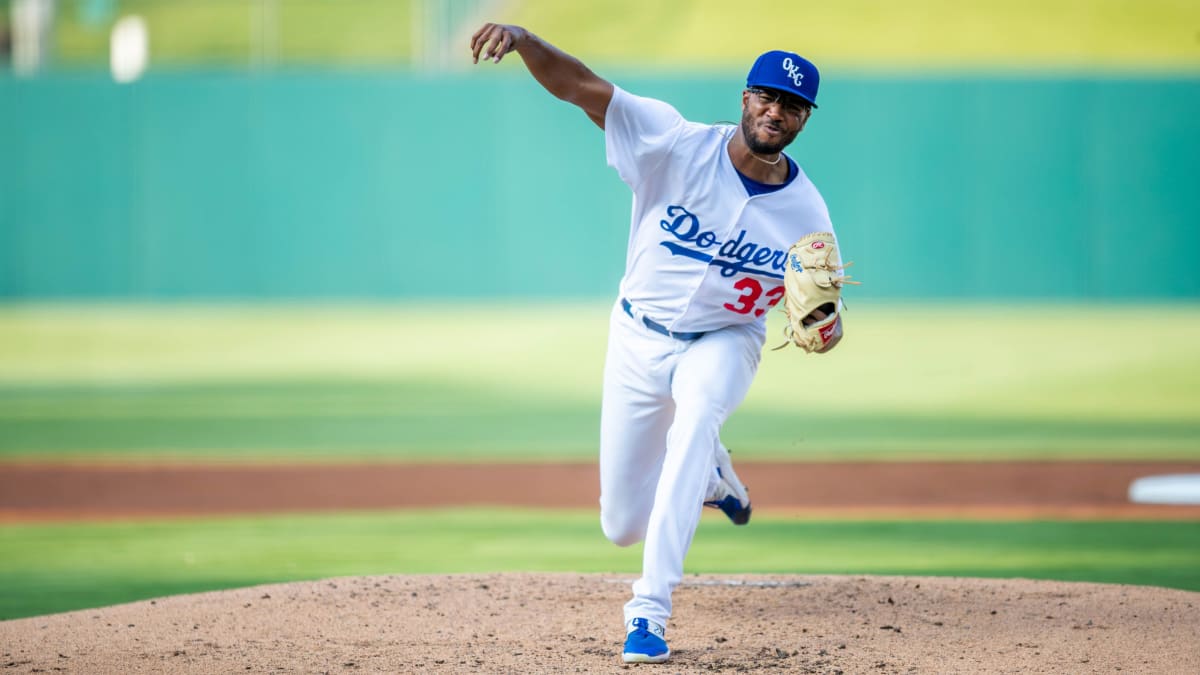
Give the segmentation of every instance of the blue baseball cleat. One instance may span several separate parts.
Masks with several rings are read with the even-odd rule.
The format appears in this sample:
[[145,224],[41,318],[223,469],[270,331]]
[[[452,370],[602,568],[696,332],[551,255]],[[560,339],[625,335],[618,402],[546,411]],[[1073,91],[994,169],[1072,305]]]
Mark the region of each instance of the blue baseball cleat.
[[718,480],[713,491],[704,502],[705,506],[721,510],[736,525],[744,525],[749,522],[752,509],[747,490],[734,471],[729,453],[723,446],[718,446],[716,453],[716,472]]
[[623,662],[628,663],[662,663],[668,660],[670,651],[664,639],[665,630],[662,626],[643,618],[635,618],[629,622],[627,635],[623,651]]

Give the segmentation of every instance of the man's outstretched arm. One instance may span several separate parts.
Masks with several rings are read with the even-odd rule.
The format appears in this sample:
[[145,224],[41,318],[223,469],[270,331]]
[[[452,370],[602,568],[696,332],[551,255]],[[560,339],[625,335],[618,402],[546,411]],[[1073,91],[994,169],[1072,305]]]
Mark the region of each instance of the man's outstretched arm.
[[613,94],[613,84],[595,74],[581,62],[519,26],[487,23],[472,36],[471,47],[474,63],[478,63],[481,58],[498,63],[504,55],[514,50],[520,55],[531,74],[547,91],[556,97],[580,107],[600,128],[604,129],[606,111]]

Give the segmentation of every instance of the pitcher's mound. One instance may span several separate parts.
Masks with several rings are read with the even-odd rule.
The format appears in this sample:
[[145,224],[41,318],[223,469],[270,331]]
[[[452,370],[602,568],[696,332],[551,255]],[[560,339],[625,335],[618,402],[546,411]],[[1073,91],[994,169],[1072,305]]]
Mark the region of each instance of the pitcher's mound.
[[[0,623],[5,672],[163,673],[370,672],[530,673],[613,672],[621,669],[622,605],[629,595],[629,580],[606,575],[550,574],[364,577],[274,585],[169,598]],[[1147,587],[1035,581],[900,577],[704,576],[689,576],[675,593],[675,616],[666,634],[674,655],[666,666],[627,666],[647,672],[944,673],[1200,673],[1200,593]]]

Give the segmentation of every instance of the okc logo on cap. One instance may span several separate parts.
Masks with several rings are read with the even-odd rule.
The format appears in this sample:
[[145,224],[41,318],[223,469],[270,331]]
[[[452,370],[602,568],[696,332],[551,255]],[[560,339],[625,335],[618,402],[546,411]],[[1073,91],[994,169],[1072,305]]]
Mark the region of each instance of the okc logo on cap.
[[797,96],[816,107],[816,98],[819,86],[819,72],[814,64],[795,53],[777,50],[764,53],[758,57],[748,73],[746,88],[759,87],[776,90]]
[[790,57],[785,57],[781,65],[788,75],[792,80],[797,88],[801,87],[804,75],[799,66],[795,65]]

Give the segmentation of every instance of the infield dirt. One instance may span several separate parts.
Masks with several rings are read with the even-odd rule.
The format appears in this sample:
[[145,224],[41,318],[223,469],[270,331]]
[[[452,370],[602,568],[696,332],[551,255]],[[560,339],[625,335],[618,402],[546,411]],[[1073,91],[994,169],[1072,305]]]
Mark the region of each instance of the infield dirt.
[[[330,510],[375,509],[474,505],[598,509],[599,479],[596,463],[484,464],[236,464],[16,463],[0,463],[0,520],[87,519]],[[1131,505],[1126,495],[1131,482],[1141,476],[1174,473],[1200,473],[1199,462],[1046,462],[741,463],[737,467],[757,510],[820,516],[883,517],[929,516],[946,517],[1200,519],[1200,506]]]
[[[621,610],[633,579],[579,574],[506,574],[342,578],[155,599],[111,607],[0,622],[3,672],[90,673],[565,673],[648,672],[925,673],[1200,673],[1200,593],[1160,588],[1021,580],[877,577],[689,576],[676,592],[674,618],[667,634],[674,654],[666,666],[621,664]],[[0,464],[0,514],[6,520],[154,517],[200,514],[478,504],[595,508],[598,484],[594,465],[226,465]],[[1145,474],[1200,471],[1196,463],[1028,463],[748,464],[739,468],[759,508],[804,514],[902,517],[906,514],[1015,517],[1200,518],[1200,508],[1130,505],[1124,496],[1130,481]]]
[[4,672],[135,673],[609,673],[787,672],[792,673],[1200,673],[1200,593],[1157,588],[1038,581],[897,577],[691,576],[675,592],[675,618],[667,633],[674,654],[669,664],[625,666],[620,662],[621,610],[631,580],[594,575],[552,574],[509,574],[344,578],[175,597],[0,623]]

